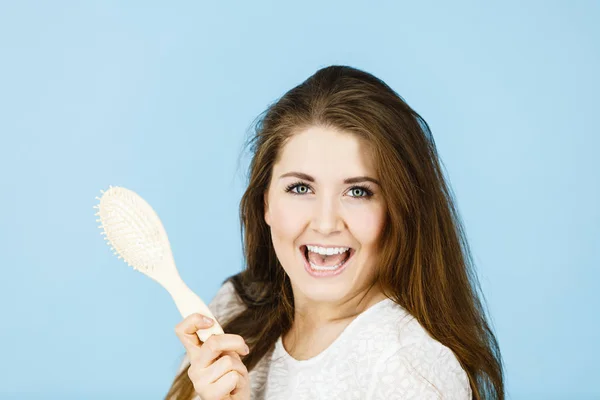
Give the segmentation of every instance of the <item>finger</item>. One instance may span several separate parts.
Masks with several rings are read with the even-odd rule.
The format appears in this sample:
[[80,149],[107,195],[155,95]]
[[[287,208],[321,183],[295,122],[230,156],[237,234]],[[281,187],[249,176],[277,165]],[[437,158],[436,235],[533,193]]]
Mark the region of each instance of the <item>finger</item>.
[[229,372],[234,371],[240,374],[241,377],[245,379],[248,378],[248,371],[246,367],[239,357],[235,355],[224,355],[216,361],[207,369],[208,375],[208,382],[212,384],[216,383],[220,378],[224,376]]
[[[229,394],[233,389],[236,392],[243,390],[248,385],[249,379],[249,374],[247,369],[236,352],[228,352],[229,354],[222,356],[212,364],[206,368],[202,368],[196,363],[192,363],[187,372],[197,392],[202,394],[203,398],[224,398],[213,393],[222,393]],[[230,378],[224,377],[232,372],[236,372],[241,379],[236,380],[237,383],[233,386],[229,386]],[[194,352],[199,352],[201,347],[191,350]]]
[[202,314],[196,313],[192,313],[175,326],[175,332],[178,337],[188,352],[192,348],[199,346],[202,344],[196,333],[199,330],[210,328],[212,325],[205,322]]
[[[243,362],[241,357],[239,353],[235,351],[224,351],[223,353],[222,351],[222,356],[227,355],[232,357],[236,360],[235,365],[240,368],[236,368],[236,371],[249,381],[249,374],[246,366]],[[242,387],[245,385],[240,386],[240,382],[238,382],[238,384],[236,388],[236,392]],[[232,392],[232,394],[235,394],[235,392]]]
[[238,372],[234,371],[230,371],[208,387],[205,392],[208,398],[221,399],[230,398],[230,394],[235,391],[239,383],[243,379]]
[[224,351],[231,351],[241,355],[247,355],[246,348],[246,344],[244,340],[240,335],[234,334],[219,334],[219,335],[211,335],[201,347],[202,351],[194,352],[195,359],[193,361],[201,367],[204,368],[208,367],[215,360],[221,356]]

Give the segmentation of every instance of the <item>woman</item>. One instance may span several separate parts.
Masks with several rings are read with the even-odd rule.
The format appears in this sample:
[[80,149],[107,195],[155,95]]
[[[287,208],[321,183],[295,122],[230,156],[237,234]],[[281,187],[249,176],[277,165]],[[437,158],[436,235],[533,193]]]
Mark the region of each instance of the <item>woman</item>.
[[209,307],[227,333],[211,337],[201,344],[193,332],[209,327],[195,314],[183,320],[175,329],[186,349],[186,357],[166,399],[411,399],[504,399],[502,362],[497,341],[486,319],[468,247],[448,185],[444,181],[433,138],[425,121],[382,81],[363,71],[344,66],[324,67],[272,105],[261,118],[251,142],[253,154],[248,187],[241,200],[240,212],[247,269],[226,279]]

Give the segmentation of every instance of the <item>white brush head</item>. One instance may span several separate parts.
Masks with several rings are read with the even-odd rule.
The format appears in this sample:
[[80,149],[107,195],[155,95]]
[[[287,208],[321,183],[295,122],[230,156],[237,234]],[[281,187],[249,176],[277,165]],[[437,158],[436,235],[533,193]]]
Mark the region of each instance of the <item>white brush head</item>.
[[203,342],[212,334],[223,334],[222,329],[209,309],[203,301],[187,287],[180,277],[176,268],[167,234],[157,214],[147,202],[134,192],[126,188],[110,186],[107,191],[102,191],[99,204],[93,207],[98,209],[96,215],[100,217],[97,221],[101,223],[102,234],[106,236],[105,239],[119,259],[123,259],[127,264],[161,284],[172,296],[181,314],[184,318],[193,313],[201,313],[215,320],[215,324],[209,329],[198,331],[198,335]]
[[134,192],[124,187],[110,187],[101,197],[98,209],[99,221],[109,244],[115,249],[115,254],[133,268],[160,282],[160,278],[168,274],[178,274],[174,263],[170,245],[166,232],[157,214],[145,200]]

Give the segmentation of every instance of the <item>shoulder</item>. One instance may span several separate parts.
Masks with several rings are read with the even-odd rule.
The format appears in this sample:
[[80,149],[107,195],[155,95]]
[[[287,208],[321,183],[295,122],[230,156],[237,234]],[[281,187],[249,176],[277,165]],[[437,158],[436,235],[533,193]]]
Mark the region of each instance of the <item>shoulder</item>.
[[232,282],[227,280],[217,291],[214,297],[207,306],[221,325],[225,324],[246,307],[238,295]]
[[388,317],[384,319],[381,334],[385,339],[385,348],[377,354],[377,362],[370,379],[369,390],[373,399],[399,398],[408,399],[451,399],[470,400],[472,396],[468,377],[452,350],[432,337],[415,318],[400,306],[392,302]]

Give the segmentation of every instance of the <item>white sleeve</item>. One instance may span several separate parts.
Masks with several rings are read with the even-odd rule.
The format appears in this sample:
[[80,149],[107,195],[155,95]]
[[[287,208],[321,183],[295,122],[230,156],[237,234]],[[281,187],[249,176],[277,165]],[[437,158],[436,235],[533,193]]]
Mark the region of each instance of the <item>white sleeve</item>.
[[227,280],[219,289],[212,300],[207,305],[207,306],[221,325],[223,325],[240,310],[240,308],[243,304],[237,296],[233,283]]
[[383,358],[374,372],[369,389],[370,393],[369,400],[439,400],[443,399],[462,400],[472,400],[472,393],[468,377],[455,355],[450,349],[441,345],[433,348],[430,346],[420,347],[416,346],[404,347],[397,350],[390,355]]

